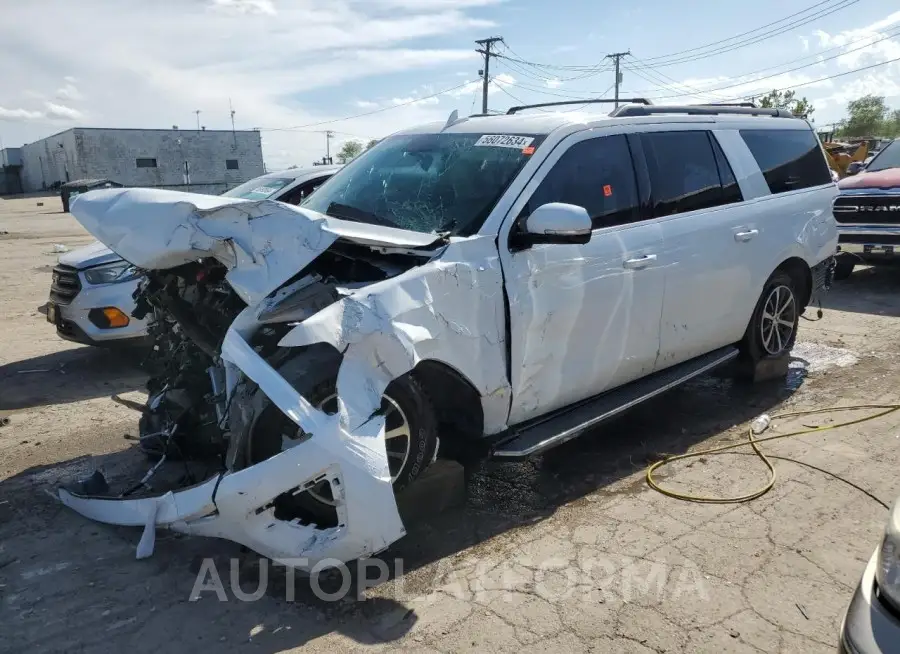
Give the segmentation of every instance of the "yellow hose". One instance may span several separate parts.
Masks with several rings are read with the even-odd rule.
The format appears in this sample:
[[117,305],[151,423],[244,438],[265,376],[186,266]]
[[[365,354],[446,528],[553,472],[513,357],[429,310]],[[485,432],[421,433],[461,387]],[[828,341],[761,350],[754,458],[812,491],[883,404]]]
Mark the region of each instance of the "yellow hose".
[[[748,441],[682,454],[669,456],[651,465],[646,471],[646,479],[649,486],[660,493],[679,500],[703,503],[725,504],[746,502],[762,496],[772,489],[776,480],[776,472],[770,460],[759,448],[760,443],[825,431],[858,424],[885,416],[900,409],[900,404],[891,404],[887,405],[861,405],[792,412],[771,416],[771,421],[792,417],[841,411],[862,410],[878,410],[878,412],[855,420],[824,426],[813,427],[789,433],[761,438],[755,438],[752,428],[748,428]],[[768,468],[769,478],[768,482],[758,490],[742,496],[727,498],[695,495],[669,490],[661,486],[654,478],[654,473],[664,466],[675,461],[713,454],[721,453],[749,445]]]

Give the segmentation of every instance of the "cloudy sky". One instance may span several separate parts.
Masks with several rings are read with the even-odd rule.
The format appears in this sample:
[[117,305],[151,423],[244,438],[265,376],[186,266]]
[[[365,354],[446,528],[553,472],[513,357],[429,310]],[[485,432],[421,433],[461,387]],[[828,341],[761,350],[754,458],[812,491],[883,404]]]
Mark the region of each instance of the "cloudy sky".
[[889,0],[757,0],[747,3],[700,0],[675,5],[661,0],[615,3],[580,0],[148,0],[5,0],[0,21],[0,138],[5,146],[18,146],[73,126],[196,128],[198,108],[200,123],[210,129],[230,128],[229,100],[239,129],[261,128],[266,162],[271,170],[308,163],[324,154],[325,129],[335,130],[334,148],[344,140],[378,138],[408,125],[445,118],[456,108],[463,114],[480,111],[479,59],[473,40],[501,34],[507,59],[492,60],[491,109],[503,110],[519,101],[540,102],[605,95],[614,81],[604,54],[627,50],[622,94],[655,98],[659,102],[723,101],[793,86],[813,101],[818,126],[841,119],[848,100],[870,92],[887,96],[889,104],[900,109],[900,61],[855,72],[851,71],[900,57],[900,10]]

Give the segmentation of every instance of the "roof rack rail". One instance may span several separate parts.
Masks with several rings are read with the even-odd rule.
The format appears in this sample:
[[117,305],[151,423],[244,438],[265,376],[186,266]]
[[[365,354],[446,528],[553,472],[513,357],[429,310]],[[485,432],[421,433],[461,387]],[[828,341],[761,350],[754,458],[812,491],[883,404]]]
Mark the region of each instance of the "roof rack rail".
[[706,103],[707,106],[726,107],[744,107],[757,108],[757,106],[754,102],[748,101],[743,102],[737,102],[733,103],[725,102],[710,103]]
[[650,100],[643,98],[621,98],[619,99],[591,99],[564,101],[514,106],[507,111],[507,115],[514,114],[524,109],[572,105],[594,104],[603,103],[613,103],[617,102],[621,104],[631,103],[645,105],[651,105]]
[[723,105],[654,105],[648,106],[628,105],[615,110],[609,115],[615,117],[648,116],[658,114],[716,115],[725,114],[732,114],[789,118],[796,118],[794,114],[788,110],[784,109]]

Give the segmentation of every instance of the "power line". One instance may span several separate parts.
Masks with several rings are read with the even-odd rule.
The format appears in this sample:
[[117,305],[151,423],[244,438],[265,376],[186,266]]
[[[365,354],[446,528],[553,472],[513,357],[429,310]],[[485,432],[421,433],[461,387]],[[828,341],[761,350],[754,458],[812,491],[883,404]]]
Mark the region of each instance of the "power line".
[[654,58],[646,60],[656,68],[670,66],[697,61],[736,50],[765,41],[808,24],[856,4],[859,0],[841,0],[842,4],[829,9],[828,11],[813,15],[796,22],[746,40],[731,44],[712,50],[676,59],[668,59],[659,62]]
[[[900,28],[895,28],[884,36],[873,41],[870,36],[857,39],[846,44],[839,45],[798,58],[731,77],[736,78],[741,78],[780,68],[786,65],[810,59],[815,59],[813,63],[785,71],[781,71],[773,75],[757,79],[763,79],[791,72],[832,60],[844,55],[859,51],[900,35]],[[820,55],[837,50],[839,51],[848,46],[865,41],[868,43],[860,47],[840,52],[836,55],[819,59]],[[649,89],[645,91],[634,91],[638,93],[651,92],[657,89]],[[703,89],[698,89],[698,95],[707,93]],[[693,88],[683,83],[678,83],[684,88]],[[660,70],[655,72],[666,77]],[[647,68],[642,68],[642,72],[647,72]]]
[[467,81],[457,85],[437,92],[430,95],[389,106],[349,116],[302,125],[290,127],[278,128],[260,128],[260,131],[301,131],[307,128],[330,124],[367,116],[414,104],[431,98],[440,96],[468,85],[471,81]]
[[[625,65],[626,70],[651,83],[664,88],[677,91],[681,88],[690,90],[692,94],[701,95],[706,95],[703,91],[671,77],[660,71],[655,70],[651,67],[635,68]],[[640,62],[640,60],[632,56],[635,61]],[[710,96],[720,101],[722,98],[715,98],[715,96]],[[664,81],[669,79],[669,82]]]
[[[837,4],[825,7],[836,0],[824,0],[780,19],[730,37],[692,48],[645,59],[644,63],[657,68],[695,61],[738,49],[764,41],[792,30],[856,4],[860,0],[837,0]],[[575,72],[592,71],[597,65],[572,65],[564,66],[534,62],[519,58],[517,59],[499,55],[517,63],[547,69]],[[758,34],[756,33],[798,17],[799,19],[785,25],[781,25],[770,31]],[[751,38],[739,40],[747,35]],[[816,12],[803,17],[811,11]]]
[[[809,6],[799,11],[751,30],[746,31],[730,37],[691,48],[676,52],[649,58],[645,61],[651,63],[661,60],[666,60],[690,53],[695,52],[736,40],[774,26],[811,11],[821,9],[835,0],[825,0]],[[849,2],[853,4],[859,0],[838,0],[839,5]],[[789,27],[794,28],[798,23],[792,23]],[[807,16],[799,20],[805,20],[811,17]],[[820,17],[817,13],[815,17]],[[781,29],[782,26],[775,29]]]
[[[886,65],[900,61],[900,57],[892,59],[836,74],[797,84],[792,84],[789,88],[779,89],[773,89],[777,91],[792,90],[819,83],[820,82],[845,76]],[[760,80],[750,80],[740,84],[712,89],[709,91],[719,91],[734,87],[752,83]],[[651,99],[657,100],[683,96],[659,96]],[[748,96],[744,95],[733,98],[727,100],[738,100]]]
[[[879,42],[893,37],[885,37],[873,43],[840,53],[827,58],[819,59],[813,63],[800,66],[757,78],[713,89],[705,89],[702,94],[709,94],[710,90],[716,92],[744,86],[783,75],[810,67],[866,48]],[[690,93],[684,93],[667,96],[660,96],[661,99],[680,97],[691,95]],[[792,85],[793,88],[801,85]],[[879,66],[884,64],[875,64]],[[865,69],[856,69],[860,71]]]

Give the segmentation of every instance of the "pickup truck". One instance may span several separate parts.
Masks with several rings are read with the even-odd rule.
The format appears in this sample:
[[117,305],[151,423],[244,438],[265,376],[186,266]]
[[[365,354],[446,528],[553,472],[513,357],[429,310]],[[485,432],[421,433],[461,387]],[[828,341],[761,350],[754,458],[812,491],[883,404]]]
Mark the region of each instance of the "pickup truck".
[[851,164],[850,175],[839,182],[839,195],[834,199],[833,212],[838,226],[839,240],[835,279],[845,279],[850,276],[858,263],[877,263],[894,257],[900,243],[900,145],[897,140],[891,142],[865,164]]

